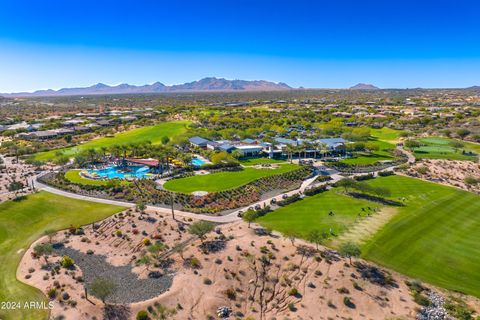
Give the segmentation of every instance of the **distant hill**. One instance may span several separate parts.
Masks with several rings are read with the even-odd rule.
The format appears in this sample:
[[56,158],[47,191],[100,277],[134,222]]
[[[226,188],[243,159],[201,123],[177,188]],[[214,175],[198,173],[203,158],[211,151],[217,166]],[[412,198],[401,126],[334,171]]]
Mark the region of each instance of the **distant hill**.
[[360,83],[356,84],[356,85],[349,88],[351,90],[378,90],[379,88],[371,84]]
[[465,89],[472,90],[480,90],[480,86],[472,86]]
[[167,86],[159,82],[148,85],[138,86],[126,84],[122,84],[115,86],[111,86],[101,83],[89,87],[73,88],[64,88],[57,90],[47,89],[49,90],[40,90],[33,92],[25,92],[6,94],[0,94],[6,96],[24,97],[35,96],[58,96],[81,95],[118,94],[158,93],[171,92],[191,92],[224,91],[268,91],[289,90],[293,88],[284,83],[276,83],[263,80],[248,81],[246,80],[229,80],[222,78],[208,77],[197,81],[177,85]]

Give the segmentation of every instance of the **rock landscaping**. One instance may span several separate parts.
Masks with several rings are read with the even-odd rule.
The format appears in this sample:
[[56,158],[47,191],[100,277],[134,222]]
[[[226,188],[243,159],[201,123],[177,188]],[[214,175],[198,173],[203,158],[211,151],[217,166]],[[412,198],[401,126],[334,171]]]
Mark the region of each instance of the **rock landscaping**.
[[[101,255],[89,255],[68,247],[64,247],[54,250],[58,255],[62,256],[66,255],[72,258],[83,273],[83,280],[88,289],[95,278],[103,278],[111,280],[115,286],[113,293],[108,298],[108,302],[123,304],[127,304],[147,300],[155,297],[166,291],[170,288],[174,276],[173,272],[162,274],[158,271],[150,272],[147,278],[143,279],[139,278],[139,275],[132,272],[132,266],[128,265],[124,266],[114,266],[106,262],[106,257]],[[159,277],[150,275],[160,275]]]

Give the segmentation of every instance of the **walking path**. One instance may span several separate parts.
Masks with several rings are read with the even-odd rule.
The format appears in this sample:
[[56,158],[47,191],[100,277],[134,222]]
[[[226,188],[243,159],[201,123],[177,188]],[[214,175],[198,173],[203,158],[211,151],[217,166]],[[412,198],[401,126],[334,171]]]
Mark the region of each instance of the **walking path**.
[[411,164],[415,163],[416,161],[415,156],[409,151],[408,151],[401,146],[397,146],[397,150],[399,150],[404,154],[406,155],[408,159],[408,163]]
[[[238,215],[240,211],[246,211],[249,207],[253,207],[260,205],[261,207],[269,205],[272,199],[274,198],[278,201],[282,199],[282,195],[280,195],[250,204],[250,205],[236,210],[226,215],[220,216],[215,216],[188,212],[177,210],[175,210],[175,216],[179,216],[187,218],[198,219],[219,223],[227,223],[236,221],[241,219]],[[42,175],[40,174],[34,178],[34,182],[37,189],[42,190],[59,195],[80,200],[90,201],[94,202],[114,205],[128,207],[133,207],[137,204],[134,203],[112,200],[81,195],[58,189],[44,184],[38,181],[37,177]],[[304,181],[299,188],[285,193],[289,196],[299,192],[302,192],[315,181],[317,175]],[[151,205],[146,208],[167,214],[171,214],[171,209]],[[334,182],[340,180],[342,176],[335,174],[329,182]]]

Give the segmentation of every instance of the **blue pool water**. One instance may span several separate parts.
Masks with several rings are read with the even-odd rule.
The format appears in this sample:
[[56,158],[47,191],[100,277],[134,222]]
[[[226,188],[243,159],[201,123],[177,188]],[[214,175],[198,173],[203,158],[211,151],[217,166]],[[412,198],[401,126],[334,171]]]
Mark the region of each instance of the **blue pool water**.
[[197,166],[201,166],[206,163],[205,161],[199,158],[194,157],[191,162],[193,164],[191,165]]
[[120,179],[133,178],[145,178],[149,173],[150,169],[146,166],[128,166],[124,167],[118,166],[111,166],[104,169],[96,170],[88,170],[88,173],[93,176],[97,176],[103,178],[112,179],[116,178]]

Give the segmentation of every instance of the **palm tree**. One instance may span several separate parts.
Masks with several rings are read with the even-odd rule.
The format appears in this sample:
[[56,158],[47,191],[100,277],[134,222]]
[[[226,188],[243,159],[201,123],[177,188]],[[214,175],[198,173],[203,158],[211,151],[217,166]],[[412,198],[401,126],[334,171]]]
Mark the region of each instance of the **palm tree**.
[[151,151],[151,155],[159,161],[159,168],[161,168],[161,173],[162,175],[165,170],[166,161],[167,159],[166,152],[163,146],[161,145],[157,146],[156,146],[154,150]]
[[92,148],[88,149],[87,148],[86,154],[87,152],[87,156],[90,162],[90,163],[94,163],[97,159],[98,154],[96,150]]
[[121,153],[121,149],[120,146],[115,144],[111,147],[110,148],[110,154],[115,157],[119,157]]
[[100,149],[104,158],[105,158],[108,148],[104,146],[103,145]]
[[167,170],[170,171],[169,158],[175,158],[178,153],[178,151],[172,147],[170,146],[164,146],[165,154],[167,159],[166,160]]
[[287,153],[287,157],[290,163],[292,163],[293,159],[292,155],[294,151],[294,147],[291,145],[287,145],[285,149]]
[[322,159],[323,158],[325,157],[327,152],[328,152],[327,145],[325,143],[319,142],[319,148],[322,155]]
[[306,142],[302,144],[302,149],[304,153],[304,158],[308,157],[307,156],[307,150],[309,150],[313,149],[313,144],[309,142]]
[[128,146],[124,145],[120,145],[119,148],[121,154],[122,154],[123,159],[124,161],[127,156],[127,153],[129,149]]
[[232,155],[235,159],[239,159],[240,158],[242,154],[240,150],[236,149],[232,151]]
[[297,144],[294,148],[295,153],[298,153],[298,158],[300,161],[301,156],[301,152],[305,149],[302,146]]

